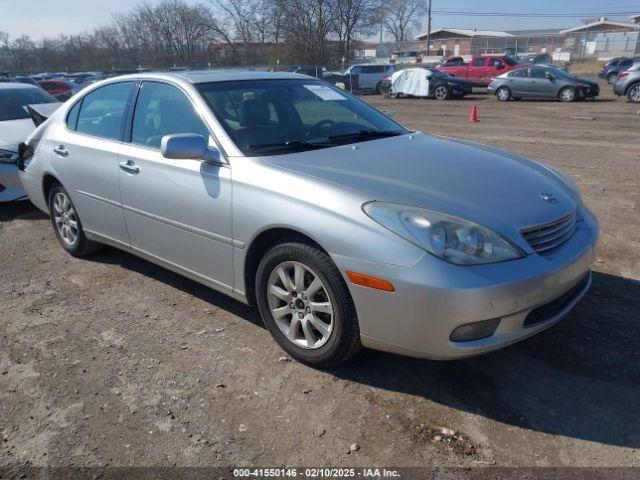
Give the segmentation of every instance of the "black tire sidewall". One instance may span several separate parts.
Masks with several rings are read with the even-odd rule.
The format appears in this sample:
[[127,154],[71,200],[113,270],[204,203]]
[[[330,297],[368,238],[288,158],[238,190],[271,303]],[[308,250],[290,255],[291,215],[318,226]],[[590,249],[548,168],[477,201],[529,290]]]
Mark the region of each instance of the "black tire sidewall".
[[[293,357],[302,362],[316,366],[331,366],[341,362],[344,355],[344,351],[354,339],[350,337],[355,326],[348,322],[355,322],[359,340],[359,329],[357,329],[357,320],[347,287],[339,272],[329,257],[318,250],[305,244],[291,243],[284,243],[273,248],[264,256],[258,267],[255,284],[256,288],[255,294],[258,307],[265,326],[283,349]],[[334,309],[333,328],[330,338],[325,345],[317,349],[304,349],[293,344],[280,330],[276,324],[271,313],[266,292],[266,287],[269,277],[275,268],[280,264],[288,261],[298,261],[312,269],[319,277],[326,288]],[[341,277],[336,279],[336,274]]]

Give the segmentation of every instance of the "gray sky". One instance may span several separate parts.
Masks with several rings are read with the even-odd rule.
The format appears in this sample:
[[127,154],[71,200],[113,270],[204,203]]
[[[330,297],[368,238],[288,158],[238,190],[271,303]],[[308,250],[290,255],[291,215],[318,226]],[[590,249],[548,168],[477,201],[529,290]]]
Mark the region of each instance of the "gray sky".
[[[573,15],[568,17],[495,17],[433,14],[433,27],[451,27],[489,29],[562,28],[580,25],[580,19],[586,16],[598,16],[604,13],[630,10],[640,12],[640,0],[523,0],[515,2],[511,0],[485,0],[481,1],[455,0],[433,0],[433,9],[444,11],[467,11],[474,10],[514,12],[559,15]],[[112,14],[126,11],[136,5],[136,0],[0,0],[0,30],[9,33],[12,38],[28,33],[36,41],[45,36],[56,36],[60,33],[69,34],[76,34],[93,29],[97,25],[108,23],[112,19]],[[627,17],[619,17],[618,20],[628,21]],[[186,0],[194,4],[197,0]],[[152,4],[160,0],[151,0]]]

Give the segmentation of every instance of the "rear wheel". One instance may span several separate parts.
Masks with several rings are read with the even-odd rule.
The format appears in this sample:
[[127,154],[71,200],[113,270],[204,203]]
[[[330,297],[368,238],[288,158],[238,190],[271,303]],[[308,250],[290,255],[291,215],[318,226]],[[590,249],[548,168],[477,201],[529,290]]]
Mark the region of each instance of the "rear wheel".
[[572,87],[566,87],[561,90],[559,94],[559,98],[564,102],[572,102],[576,100],[576,90]]
[[51,189],[49,193],[49,207],[52,223],[57,239],[65,250],[73,256],[80,257],[94,252],[100,249],[101,245],[86,238],[82,228],[82,224],[73,204],[66,190],[60,184],[56,184]]
[[435,99],[440,100],[446,100],[451,96],[447,87],[443,85],[441,85],[436,87],[434,91],[434,95]]
[[633,103],[640,103],[640,83],[636,83],[631,86],[628,90],[627,95],[629,101]]
[[290,241],[276,246],[266,253],[258,266],[256,282],[256,297],[259,309],[265,325],[281,347],[299,361],[318,367],[328,367],[344,362],[360,349],[360,334],[354,305],[343,277],[329,256],[315,246],[299,241]]
[[496,97],[501,101],[508,101],[511,97],[511,92],[509,88],[507,87],[500,87],[496,92]]
[[615,73],[611,73],[606,77],[608,84],[614,84],[617,78],[617,74]]

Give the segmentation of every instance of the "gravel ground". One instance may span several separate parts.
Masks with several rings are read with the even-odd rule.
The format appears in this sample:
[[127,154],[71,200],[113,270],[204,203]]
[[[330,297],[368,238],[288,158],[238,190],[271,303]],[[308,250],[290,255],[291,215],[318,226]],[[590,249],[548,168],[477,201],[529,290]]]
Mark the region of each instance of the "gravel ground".
[[[84,260],[70,257],[57,245],[47,217],[26,204],[4,204],[0,209],[0,466],[235,466],[252,465],[275,466],[451,466],[498,465],[535,466],[640,466],[640,281],[640,164],[639,107],[614,98],[604,84],[602,99],[571,104],[529,101],[501,103],[480,93],[466,100],[442,102],[369,96],[365,99],[415,129],[488,143],[547,162],[571,174],[582,189],[586,202],[601,221],[602,233],[592,290],[567,319],[548,331],[512,347],[474,359],[444,363],[411,359],[365,350],[349,364],[329,371],[314,370],[287,358],[262,327],[256,311],[197,284],[130,255],[110,248]],[[479,106],[480,123],[469,123],[466,118],[472,105]]]

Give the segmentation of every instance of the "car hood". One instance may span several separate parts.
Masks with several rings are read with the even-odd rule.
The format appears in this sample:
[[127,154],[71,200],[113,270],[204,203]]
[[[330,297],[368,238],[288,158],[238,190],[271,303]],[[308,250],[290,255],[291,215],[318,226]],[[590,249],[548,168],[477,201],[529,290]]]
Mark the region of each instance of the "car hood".
[[[364,201],[371,200],[392,202],[431,209],[474,221],[516,239],[520,239],[519,230],[525,227],[543,224],[559,218],[576,209],[580,201],[579,194],[552,170],[543,165],[498,149],[475,143],[417,133],[301,153],[264,157],[264,160],[275,166],[321,179],[362,194]],[[552,194],[557,202],[551,203],[542,199],[541,194]]]
[[21,119],[5,121],[0,122],[0,148],[8,149],[17,152],[18,144],[26,140],[27,137],[32,133],[35,128],[35,126],[31,118]]
[[578,82],[586,84],[593,86],[598,86],[598,83],[595,81],[591,79],[583,77],[575,77],[575,80]]

